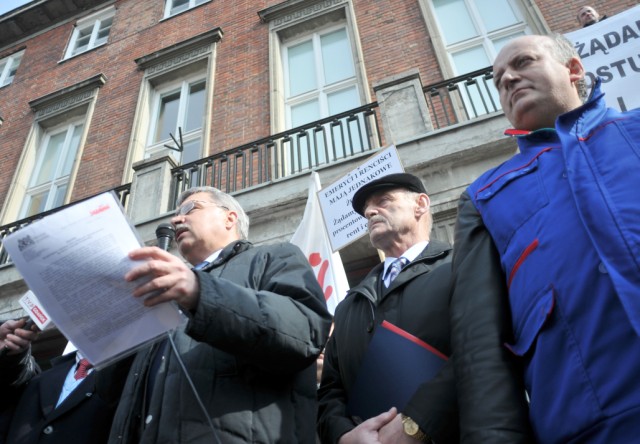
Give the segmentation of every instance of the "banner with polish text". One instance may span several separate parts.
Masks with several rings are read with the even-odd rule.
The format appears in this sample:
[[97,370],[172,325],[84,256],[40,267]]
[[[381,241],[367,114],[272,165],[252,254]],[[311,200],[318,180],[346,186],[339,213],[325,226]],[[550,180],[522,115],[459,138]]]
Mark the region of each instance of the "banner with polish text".
[[602,78],[602,89],[606,94],[605,99],[608,106],[624,111],[640,107],[640,46],[640,4],[585,28],[570,33],[564,34],[573,44],[583,62],[586,71],[586,80],[589,91],[596,77]]

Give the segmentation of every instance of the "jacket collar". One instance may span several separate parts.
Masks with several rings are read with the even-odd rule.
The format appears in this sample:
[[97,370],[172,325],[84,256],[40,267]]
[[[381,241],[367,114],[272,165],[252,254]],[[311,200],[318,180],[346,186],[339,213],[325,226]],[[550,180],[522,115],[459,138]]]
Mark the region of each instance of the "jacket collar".
[[[432,239],[426,247],[415,260],[408,264],[389,287],[385,289],[381,282],[382,278],[383,263],[376,265],[359,284],[349,290],[347,296],[351,295],[360,294],[369,300],[374,303],[382,299],[391,292],[402,286],[416,277],[420,275],[431,271],[434,267],[434,263],[439,259],[445,256],[451,250],[451,246],[444,242],[438,240]],[[383,289],[382,294],[378,298],[377,291],[379,287]]]

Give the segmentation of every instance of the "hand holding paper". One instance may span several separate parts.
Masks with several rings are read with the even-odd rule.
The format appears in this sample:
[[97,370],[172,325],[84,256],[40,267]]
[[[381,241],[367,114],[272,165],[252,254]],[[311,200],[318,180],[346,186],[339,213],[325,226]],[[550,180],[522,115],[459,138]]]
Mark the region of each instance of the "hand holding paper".
[[135,261],[144,261],[125,275],[126,281],[140,283],[133,292],[134,297],[143,297],[145,306],[151,307],[164,302],[175,301],[181,306],[190,310],[197,306],[199,294],[199,286],[196,276],[182,260],[156,247],[145,247],[129,252],[129,258]]

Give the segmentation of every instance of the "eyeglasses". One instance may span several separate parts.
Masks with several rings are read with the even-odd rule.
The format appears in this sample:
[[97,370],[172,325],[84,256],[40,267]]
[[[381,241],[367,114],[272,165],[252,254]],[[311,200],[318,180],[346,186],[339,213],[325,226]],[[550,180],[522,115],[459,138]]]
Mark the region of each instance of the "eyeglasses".
[[184,216],[189,214],[195,209],[202,209],[204,204],[209,204],[214,205],[227,211],[230,209],[225,206],[217,204],[214,202],[206,201],[192,200],[185,203],[175,210],[175,216]]

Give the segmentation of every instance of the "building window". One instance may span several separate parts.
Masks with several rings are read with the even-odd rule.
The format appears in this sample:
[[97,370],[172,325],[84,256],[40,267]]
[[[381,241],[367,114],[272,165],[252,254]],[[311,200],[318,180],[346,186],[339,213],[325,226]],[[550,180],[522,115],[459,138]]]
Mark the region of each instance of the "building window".
[[40,145],[37,150],[34,168],[25,195],[23,207],[19,218],[28,217],[63,205],[66,199],[70,178],[82,137],[84,125],[83,121],[78,120],[64,124],[45,130]]
[[190,39],[141,57],[135,61],[144,74],[141,87],[141,100],[137,105],[132,138],[134,142],[129,153],[127,170],[134,170],[130,167],[137,161],[158,155],[170,155],[178,165],[189,163],[202,158],[207,152],[210,138],[213,78],[216,43],[222,38],[222,32],[218,27]]
[[[364,69],[358,49],[357,29],[353,24],[352,4],[348,1],[335,0],[330,2],[294,1],[290,0],[259,12],[260,17],[270,25],[270,70],[273,89],[271,108],[273,126],[271,132],[276,133],[292,129],[355,109],[370,102],[369,90],[363,87]],[[372,148],[375,143],[370,123],[361,116],[345,117],[298,133],[280,144],[277,156],[280,171],[285,175],[337,160]]]
[[206,105],[206,80],[203,73],[188,78],[162,85],[154,90],[153,105],[152,127],[149,133],[149,140],[147,148],[147,156],[163,151],[168,147],[176,148],[183,147],[178,159],[183,163],[189,163],[202,157],[202,135]]
[[318,31],[298,41],[283,45],[283,58],[285,85],[285,100],[287,127],[292,128],[332,115],[358,107],[361,103],[351,46],[346,28],[340,28]]
[[113,23],[115,12],[115,8],[109,8],[78,21],[75,26],[64,58],[69,58],[88,51],[106,43],[108,39],[110,30]]
[[24,50],[13,54],[0,60],[0,87],[2,87],[11,84],[13,80],[24,53]]
[[465,74],[491,65],[500,49],[511,39],[531,32],[515,0],[431,0],[435,14],[444,43],[456,76]]
[[13,221],[38,214],[66,204],[70,201],[77,172],[99,88],[106,83],[106,76],[99,74],[90,78],[30,101],[29,105],[34,113],[34,122],[25,142],[14,178],[3,208],[1,218],[2,222]]
[[165,9],[165,17],[173,16],[205,3],[212,0],[166,0]]

